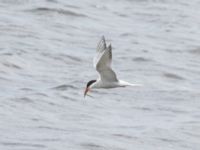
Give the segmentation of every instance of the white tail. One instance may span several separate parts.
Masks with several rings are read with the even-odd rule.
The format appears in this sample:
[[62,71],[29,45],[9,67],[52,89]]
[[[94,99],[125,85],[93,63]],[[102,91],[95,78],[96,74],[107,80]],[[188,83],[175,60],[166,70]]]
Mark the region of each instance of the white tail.
[[143,85],[141,84],[134,84],[121,80],[119,80],[120,87],[121,86],[128,86],[141,87]]

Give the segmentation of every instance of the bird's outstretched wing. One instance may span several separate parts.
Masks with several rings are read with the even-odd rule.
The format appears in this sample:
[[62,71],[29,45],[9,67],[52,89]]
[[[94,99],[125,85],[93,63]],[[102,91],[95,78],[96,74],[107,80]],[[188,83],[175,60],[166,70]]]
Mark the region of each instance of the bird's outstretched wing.
[[101,82],[116,82],[118,81],[117,77],[115,73],[112,69],[111,67],[112,57],[112,48],[111,43],[107,48],[106,44],[104,36],[103,36],[97,46],[97,55],[94,59],[94,65],[95,69],[99,72],[101,80],[103,81]]

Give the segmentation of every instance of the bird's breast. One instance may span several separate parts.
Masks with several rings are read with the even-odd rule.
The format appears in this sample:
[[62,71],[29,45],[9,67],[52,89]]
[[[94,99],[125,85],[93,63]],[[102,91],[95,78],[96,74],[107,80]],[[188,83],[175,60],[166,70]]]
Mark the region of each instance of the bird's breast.
[[93,87],[94,88],[112,88],[119,87],[119,83],[117,82],[109,82],[103,81],[105,82],[100,81],[96,83]]

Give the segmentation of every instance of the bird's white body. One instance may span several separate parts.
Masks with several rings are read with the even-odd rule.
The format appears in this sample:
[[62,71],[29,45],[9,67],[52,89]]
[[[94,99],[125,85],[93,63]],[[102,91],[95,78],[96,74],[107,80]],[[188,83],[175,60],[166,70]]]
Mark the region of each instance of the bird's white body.
[[99,78],[95,82],[91,84],[90,89],[97,88],[112,88],[130,86],[140,86],[137,84],[132,84],[125,81],[119,80],[118,80],[116,75],[114,71],[113,71],[111,67],[112,57],[112,49],[111,44],[108,46],[106,46],[106,44],[104,36],[103,36],[97,46],[97,55],[94,59],[94,66],[96,70],[97,70],[99,74]]
[[95,89],[102,88],[114,88],[119,87],[134,86],[141,86],[138,84],[132,84],[122,80],[119,80],[115,82],[102,82],[102,80],[98,80],[90,86],[92,87],[90,88],[97,88]]
[[[120,86],[120,82],[102,82],[102,80],[98,80],[90,86],[92,87],[90,88],[112,88],[119,87]],[[121,86],[123,87],[122,84]]]

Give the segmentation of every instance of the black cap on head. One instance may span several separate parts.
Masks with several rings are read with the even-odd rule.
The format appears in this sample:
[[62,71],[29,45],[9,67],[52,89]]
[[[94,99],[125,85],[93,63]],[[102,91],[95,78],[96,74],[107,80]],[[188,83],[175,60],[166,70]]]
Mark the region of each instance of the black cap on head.
[[87,83],[87,87],[88,87],[95,82],[96,82],[96,80],[92,80]]

